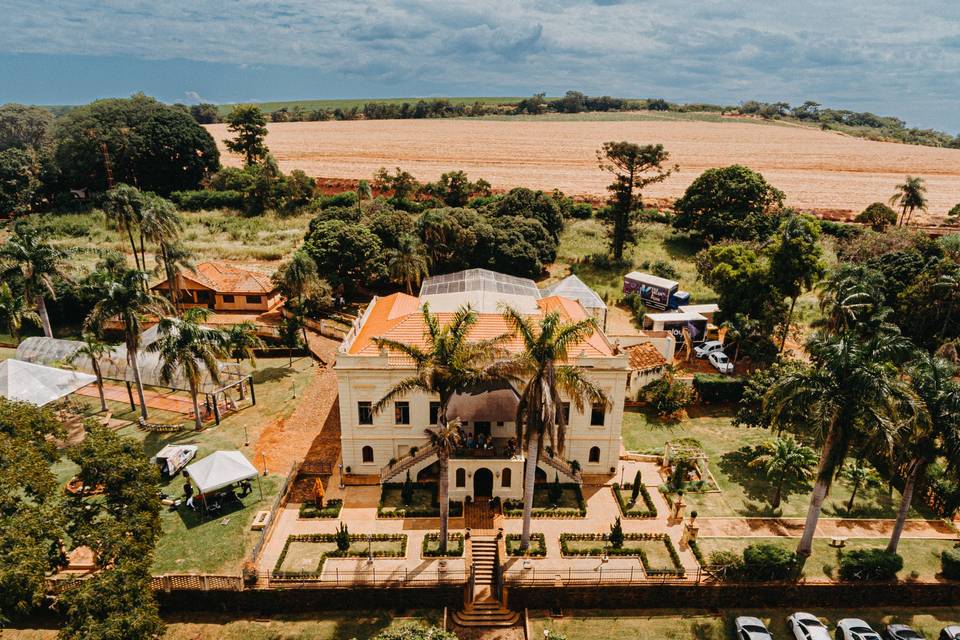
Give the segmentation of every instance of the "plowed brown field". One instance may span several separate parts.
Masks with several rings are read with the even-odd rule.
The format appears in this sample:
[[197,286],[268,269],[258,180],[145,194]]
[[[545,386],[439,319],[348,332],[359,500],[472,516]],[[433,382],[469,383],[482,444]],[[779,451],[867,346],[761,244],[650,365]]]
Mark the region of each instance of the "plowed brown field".
[[[597,168],[596,151],[605,140],[663,143],[681,169],[664,183],[647,188],[648,198],[675,198],[706,168],[739,163],[750,166],[787,194],[787,204],[803,209],[843,215],[861,210],[872,201],[886,201],[906,174],[923,176],[927,182],[930,205],[926,221],[941,220],[952,206],[960,202],[960,150],[875,142],[807,127],[747,121],[713,122],[688,121],[492,120],[392,120],[271,123],[267,143],[284,170],[301,169],[311,175],[328,178],[369,178],[380,166],[400,166],[422,180],[435,180],[444,170],[463,169],[474,178],[483,177],[500,189],[521,186],[548,189],[557,188],[574,195],[602,196],[611,178]],[[221,140],[229,135],[224,124],[208,127],[221,146],[225,164],[238,165],[240,159],[225,152]]]

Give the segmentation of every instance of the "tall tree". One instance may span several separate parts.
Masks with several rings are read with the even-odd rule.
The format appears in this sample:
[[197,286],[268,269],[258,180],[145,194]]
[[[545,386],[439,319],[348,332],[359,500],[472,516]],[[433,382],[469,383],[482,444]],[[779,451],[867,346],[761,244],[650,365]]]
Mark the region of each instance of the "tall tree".
[[847,464],[842,467],[840,474],[851,486],[851,494],[846,506],[848,517],[852,512],[855,500],[860,489],[865,489],[877,486],[880,482],[880,478],[876,471],[867,461],[860,459],[856,459]]
[[928,205],[926,197],[926,188],[923,177],[913,177],[908,175],[905,179],[905,182],[897,185],[895,194],[889,199],[890,205],[901,207],[901,213],[899,223],[899,227],[909,223],[915,210],[918,209],[925,211]]
[[268,132],[266,118],[259,108],[253,105],[237,105],[231,111],[226,119],[228,131],[235,134],[235,138],[223,140],[227,147],[231,152],[243,155],[246,166],[254,165],[266,158],[268,151],[265,141]]
[[152,194],[144,194],[145,196],[139,228],[140,236],[141,264],[145,271],[146,259],[145,241],[153,243],[158,247],[158,262],[166,263],[162,256],[165,248],[176,242],[183,227],[183,222],[174,204],[168,200]]
[[531,519],[537,466],[545,437],[557,455],[563,455],[565,446],[566,416],[562,409],[563,398],[568,399],[582,413],[586,401],[606,405],[608,401],[602,389],[589,379],[584,368],[569,362],[569,350],[596,331],[596,323],[593,318],[567,323],[555,312],[548,313],[537,323],[508,307],[503,316],[523,342],[523,352],[513,361],[510,372],[523,382],[516,418],[517,440],[526,446],[526,465],[524,477],[523,528],[520,547],[525,550],[529,547]]
[[795,478],[806,479],[812,476],[812,471],[817,463],[817,457],[814,450],[797,442],[793,437],[785,436],[763,443],[758,449],[758,455],[750,461],[749,466],[762,468],[768,477],[776,482],[775,490],[769,505],[774,509],[779,508],[782,498],[782,493],[784,485],[789,478]]
[[273,276],[273,281],[291,304],[291,311],[298,317],[302,332],[302,337],[305,345],[308,341],[305,319],[306,315],[306,306],[309,300],[318,293],[326,292],[328,288],[327,284],[319,276],[316,263],[313,258],[302,250],[296,250],[288,262],[281,266]]
[[101,411],[106,413],[109,409],[106,400],[104,390],[102,373],[100,365],[100,359],[107,355],[111,351],[111,347],[107,344],[99,339],[96,335],[86,332],[83,336],[83,345],[79,347],[70,360],[75,361],[80,358],[88,358],[95,376],[101,404]]
[[132,369],[140,403],[141,415],[144,419],[148,419],[148,413],[138,359],[144,316],[151,315],[162,317],[172,309],[167,299],[151,292],[147,286],[147,277],[144,272],[134,269],[123,272],[115,279],[106,281],[99,300],[94,306],[85,322],[86,327],[100,334],[108,321],[118,318],[122,328],[128,364]]
[[145,196],[138,188],[123,184],[119,184],[108,191],[104,202],[104,212],[106,216],[118,229],[127,233],[135,263],[135,269],[145,271],[146,267],[140,261],[135,235],[140,233],[140,227],[143,217],[143,210],[145,203]]
[[159,267],[163,272],[166,278],[168,287],[167,291],[172,301],[175,311],[179,316],[182,312],[182,271],[194,269],[193,258],[193,253],[182,244],[175,241],[160,241],[160,251],[156,258]]
[[960,459],[960,385],[956,378],[958,370],[954,364],[942,358],[922,353],[906,369],[912,388],[922,402],[925,409],[924,419],[912,422],[899,441],[897,450],[903,454],[898,462],[903,463],[903,485],[897,517],[887,549],[891,552],[896,552],[911,506],[917,481],[923,478],[929,465],[943,454],[954,469]]
[[405,286],[407,293],[412,295],[414,286],[418,287],[423,279],[429,275],[429,259],[424,250],[422,243],[414,236],[410,234],[406,234],[400,237],[398,248],[390,250],[387,259],[387,267],[391,280],[395,283]]
[[47,108],[11,103],[0,106],[0,151],[12,148],[39,151],[48,141],[49,132],[53,122],[53,114]]
[[782,354],[786,342],[797,299],[803,292],[810,289],[825,274],[825,266],[822,259],[822,250],[818,242],[820,231],[819,223],[813,217],[797,215],[790,215],[782,223],[767,253],[770,264],[770,275],[772,284],[785,296],[790,298],[790,305],[784,325],[779,348]]
[[13,339],[18,345],[23,324],[26,321],[42,326],[39,314],[28,306],[25,296],[14,294],[6,281],[0,284],[0,323]]
[[257,334],[256,325],[248,320],[233,325],[225,331],[225,345],[227,353],[239,363],[243,360],[248,360],[255,366],[256,362],[254,351],[264,345],[263,341]]
[[21,222],[15,224],[13,233],[0,248],[0,278],[16,278],[22,282],[25,298],[36,307],[46,337],[53,337],[52,329],[46,306],[45,298],[57,299],[54,284],[54,277],[67,279],[65,263],[66,254],[46,241],[40,233]]
[[363,214],[362,204],[364,200],[371,200],[373,196],[371,186],[369,181],[363,179],[358,182],[357,193],[357,211],[358,217]]
[[[413,360],[415,373],[394,385],[373,407],[374,412],[381,412],[394,400],[416,391],[437,396],[439,400],[437,424],[433,432],[448,446],[455,442],[448,432],[452,427],[448,420],[447,409],[453,395],[486,383],[501,380],[494,362],[505,354],[500,345],[508,338],[504,335],[489,339],[473,341],[469,340],[469,333],[478,320],[478,315],[468,306],[459,308],[448,324],[441,325],[438,317],[430,312],[428,304],[424,304],[422,311],[425,330],[426,348],[383,338],[375,338],[376,346],[394,351]],[[447,471],[444,457],[437,455],[440,462],[440,526],[439,545],[442,554],[446,551],[449,522],[449,501]]]
[[633,239],[633,228],[634,210],[642,206],[642,191],[646,186],[665,180],[677,167],[664,169],[664,164],[670,159],[662,144],[652,145],[640,145],[624,141],[604,143],[597,154],[600,169],[614,174],[614,182],[607,188],[611,193],[609,216],[606,221],[610,228],[609,233],[612,253],[615,260],[622,261],[625,245]]
[[200,389],[205,373],[215,385],[220,383],[220,371],[218,359],[227,354],[225,336],[221,331],[205,327],[201,324],[211,315],[209,309],[188,309],[180,319],[162,318],[159,323],[159,337],[157,341],[148,346],[147,350],[158,354],[160,361],[160,377],[165,382],[170,383],[179,378],[187,381],[193,404],[196,430],[204,428],[198,399]]
[[890,441],[899,429],[917,418],[920,408],[915,396],[891,363],[902,359],[912,348],[908,340],[891,331],[884,331],[869,339],[852,332],[836,335],[817,334],[808,341],[807,349],[812,361],[811,366],[787,372],[773,383],[763,399],[764,411],[768,412],[773,427],[781,427],[787,419],[799,415],[806,416],[809,428],[817,435],[822,446],[804,529],[797,551],[803,558],[811,555],[813,538],[827,492],[846,458],[852,442],[858,438]]
[[5,219],[28,213],[32,210],[36,195],[41,185],[39,177],[40,167],[34,152],[17,148],[0,150],[0,213]]

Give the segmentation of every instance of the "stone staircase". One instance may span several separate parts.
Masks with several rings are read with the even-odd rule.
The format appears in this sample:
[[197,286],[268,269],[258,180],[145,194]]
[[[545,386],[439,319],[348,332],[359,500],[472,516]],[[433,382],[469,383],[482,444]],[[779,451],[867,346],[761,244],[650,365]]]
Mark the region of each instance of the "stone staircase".
[[380,474],[380,483],[386,483],[400,474],[411,468],[420,462],[432,456],[436,455],[436,447],[429,445],[425,445],[417,451],[415,455],[405,457],[391,465],[388,465],[382,468]]
[[566,475],[569,479],[579,484],[582,483],[582,475],[580,471],[574,469],[572,465],[567,462],[555,457],[547,455],[540,456],[540,461],[559,472]]
[[506,608],[498,598],[497,591],[497,574],[500,564],[498,560],[499,550],[497,536],[471,536],[470,540],[472,552],[473,574],[473,590],[471,602],[466,603],[463,611],[454,612],[453,618],[456,623],[463,627],[511,627],[518,623],[519,614]]

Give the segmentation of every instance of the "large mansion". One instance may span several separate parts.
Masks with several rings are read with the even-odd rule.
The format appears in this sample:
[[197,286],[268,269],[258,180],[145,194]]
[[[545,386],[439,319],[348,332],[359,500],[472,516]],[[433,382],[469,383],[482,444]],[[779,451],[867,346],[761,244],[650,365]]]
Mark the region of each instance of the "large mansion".
[[[510,332],[501,312],[504,304],[534,319],[555,311],[568,321],[575,321],[597,314],[586,311],[577,297],[539,290],[533,281],[478,269],[427,278],[418,297],[399,293],[373,299],[342,343],[335,366],[338,378],[343,462],[345,475],[378,475],[381,482],[401,482],[408,471],[414,480],[437,478],[438,463],[423,430],[437,423],[439,399],[417,392],[397,399],[385,411],[374,413],[372,408],[396,383],[414,374],[413,362],[404,355],[377,347],[376,337],[424,347],[426,342],[422,308],[426,303],[442,322],[449,321],[458,308],[468,304],[480,315],[469,336],[477,340]],[[621,425],[626,387],[631,374],[631,353],[612,344],[600,329],[569,349],[570,363],[583,367],[610,399],[609,406],[587,404],[581,412],[570,402],[562,406],[568,417],[566,448],[562,456],[544,455],[538,466],[542,480],[580,481],[580,473],[571,462],[576,461],[584,474],[608,474],[617,466],[621,447]],[[469,443],[453,455],[449,465],[450,499],[487,496],[521,498],[524,462],[522,448],[515,445],[515,417],[518,397],[516,389],[505,385],[475,390],[451,399],[447,419],[459,419]],[[519,339],[510,340],[505,346],[513,354],[523,348]]]

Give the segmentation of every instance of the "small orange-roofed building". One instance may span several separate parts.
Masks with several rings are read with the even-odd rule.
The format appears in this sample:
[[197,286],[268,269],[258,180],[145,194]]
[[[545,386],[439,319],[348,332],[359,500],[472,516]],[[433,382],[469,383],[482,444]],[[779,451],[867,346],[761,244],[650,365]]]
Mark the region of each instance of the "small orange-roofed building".
[[262,313],[274,310],[282,303],[282,297],[269,276],[253,269],[219,261],[198,263],[194,270],[185,270],[180,273],[175,288],[166,280],[152,286],[152,289],[172,299],[171,289],[179,290],[182,307],[205,307],[216,312],[248,312]]

